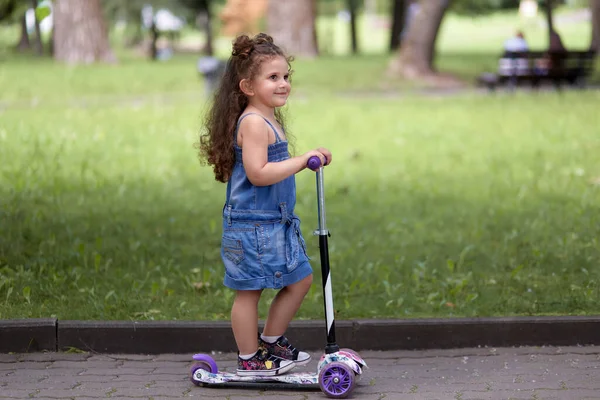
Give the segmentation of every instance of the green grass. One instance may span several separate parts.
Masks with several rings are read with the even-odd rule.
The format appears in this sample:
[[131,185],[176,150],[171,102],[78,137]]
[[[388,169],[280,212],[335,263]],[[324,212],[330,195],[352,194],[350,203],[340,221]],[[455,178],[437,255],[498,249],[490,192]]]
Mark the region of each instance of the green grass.
[[[340,56],[296,61],[289,125],[296,138],[297,153],[322,145],[332,149],[336,162],[326,169],[327,205],[335,305],[338,318],[438,317],[573,314],[598,314],[599,287],[600,187],[598,91],[500,94],[491,96],[471,91],[451,96],[422,95],[406,90],[408,84],[383,77],[389,55],[371,55],[360,57]],[[46,60],[9,56],[0,68],[0,318],[56,317],[66,319],[228,319],[233,293],[222,286],[223,268],[219,256],[220,214],[226,187],[213,181],[210,168],[199,166],[193,146],[206,102],[194,68],[195,56],[181,55],[166,63],[150,63],[125,53],[119,66],[64,67]],[[323,313],[317,240],[309,234],[317,226],[314,175],[305,171],[297,176],[299,213],[316,274],[315,284],[298,314],[301,319],[321,318]],[[494,43],[482,47],[442,40],[439,65],[469,79],[495,60]],[[275,292],[268,291],[261,303],[262,316]],[[376,96],[385,90],[398,96]],[[460,29],[471,30],[464,19]]]
[[[451,99],[419,98],[400,100],[354,99],[331,97],[294,100],[292,124],[300,151],[323,144],[333,150],[336,158],[326,176],[335,300],[340,318],[373,317],[598,313],[598,213],[600,165],[596,159],[600,143],[594,129],[600,122],[593,105],[600,96],[592,92],[488,97],[468,96]],[[0,132],[0,194],[2,199],[0,243],[0,314],[2,318],[55,316],[65,319],[133,319],[156,318],[197,319],[227,318],[232,293],[221,286],[223,270],[219,257],[220,213],[225,187],[212,181],[210,170],[197,165],[193,147],[199,107],[193,101],[177,100],[165,104],[98,106],[88,108],[5,109]],[[298,207],[316,270],[319,266],[315,239],[308,235],[316,225],[314,179],[309,171],[298,176]],[[318,318],[322,313],[322,294],[316,284],[299,313],[301,318]]]

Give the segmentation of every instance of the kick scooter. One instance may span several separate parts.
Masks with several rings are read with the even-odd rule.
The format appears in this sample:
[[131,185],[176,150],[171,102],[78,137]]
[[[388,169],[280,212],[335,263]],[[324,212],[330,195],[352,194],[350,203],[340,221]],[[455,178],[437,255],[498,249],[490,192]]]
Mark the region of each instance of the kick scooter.
[[332,288],[329,260],[328,245],[329,232],[326,226],[324,190],[323,167],[319,158],[314,156],[309,159],[307,165],[311,170],[316,171],[318,214],[318,230],[314,233],[319,235],[319,241],[324,300],[327,341],[324,354],[319,360],[316,373],[289,373],[280,375],[260,377],[254,376],[239,376],[232,372],[219,371],[216,363],[213,358],[206,354],[196,354],[192,357],[195,361],[191,368],[191,380],[195,385],[212,387],[225,386],[237,386],[254,387],[258,385],[269,386],[276,385],[299,389],[319,388],[328,398],[347,398],[352,392],[356,384],[367,365],[365,361],[355,352],[349,349],[340,349],[336,342]]

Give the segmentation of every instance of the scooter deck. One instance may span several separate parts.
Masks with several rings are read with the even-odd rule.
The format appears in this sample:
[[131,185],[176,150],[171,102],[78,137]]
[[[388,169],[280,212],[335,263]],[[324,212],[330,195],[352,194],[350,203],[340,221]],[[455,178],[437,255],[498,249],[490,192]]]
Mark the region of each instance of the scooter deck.
[[211,387],[218,386],[231,386],[254,387],[258,386],[265,387],[271,387],[295,389],[319,389],[318,376],[312,373],[290,373],[272,376],[240,376],[234,373],[222,371],[216,373],[212,373],[202,369],[199,369],[194,372],[192,379],[200,385]]

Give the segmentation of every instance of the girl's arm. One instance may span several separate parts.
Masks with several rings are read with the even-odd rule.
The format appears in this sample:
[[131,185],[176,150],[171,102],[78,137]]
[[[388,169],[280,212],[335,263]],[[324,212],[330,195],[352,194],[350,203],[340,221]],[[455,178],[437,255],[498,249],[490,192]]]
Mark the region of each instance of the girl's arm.
[[297,173],[305,168],[309,158],[314,155],[319,157],[324,165],[326,161],[325,156],[319,151],[313,150],[301,155],[279,162],[268,162],[269,127],[261,117],[251,115],[243,119],[239,132],[242,136],[243,152],[242,160],[246,174],[251,183],[256,186],[266,186],[274,184],[283,180],[288,177]]

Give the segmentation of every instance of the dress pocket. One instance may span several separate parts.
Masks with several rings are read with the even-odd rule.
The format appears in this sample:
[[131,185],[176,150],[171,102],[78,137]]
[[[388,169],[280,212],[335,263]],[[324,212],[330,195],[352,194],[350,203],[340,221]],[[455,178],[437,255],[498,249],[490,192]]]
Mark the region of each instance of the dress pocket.
[[223,236],[222,239],[222,244],[223,254],[236,265],[242,262],[245,257],[242,242],[241,240],[230,238]]
[[299,218],[295,217],[294,216],[292,226],[295,231],[300,247],[305,256],[310,260],[310,258],[308,255],[306,243],[304,238],[301,232],[300,226],[300,222]]
[[306,243],[304,238],[302,235],[301,231],[298,229],[296,232],[298,236],[299,241],[301,245],[301,247],[305,256],[310,260],[310,258],[308,255]]

